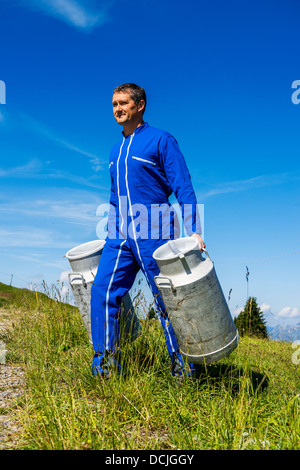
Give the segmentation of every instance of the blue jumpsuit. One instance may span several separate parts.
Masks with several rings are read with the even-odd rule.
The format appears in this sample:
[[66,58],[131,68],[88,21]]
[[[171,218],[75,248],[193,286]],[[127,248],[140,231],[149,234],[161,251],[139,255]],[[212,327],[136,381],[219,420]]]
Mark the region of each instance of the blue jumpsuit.
[[167,132],[152,127],[145,123],[135,129],[134,134],[124,137],[122,141],[114,146],[111,152],[109,164],[111,179],[111,208],[108,219],[108,233],[91,293],[91,330],[95,354],[93,359],[92,372],[103,374],[103,359],[106,355],[115,353],[118,349],[118,343],[120,326],[119,313],[121,299],[132,287],[137,273],[141,269],[153,294],[159,312],[168,351],[172,364],[172,374],[175,375],[175,363],[183,365],[176,337],[153,278],[160,272],[152,255],[154,251],[168,240],[179,236],[178,222],[174,213],[170,209],[169,196],[174,193],[180,205],[187,234],[201,233],[201,230],[196,198],[192,185],[190,175],[183,156],[174,137]]

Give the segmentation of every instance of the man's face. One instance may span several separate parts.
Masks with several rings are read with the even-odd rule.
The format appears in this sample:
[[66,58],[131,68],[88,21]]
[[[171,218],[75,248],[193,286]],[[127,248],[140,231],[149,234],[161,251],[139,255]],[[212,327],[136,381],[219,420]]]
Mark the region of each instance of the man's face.
[[123,92],[119,93],[115,93],[112,100],[113,110],[114,116],[117,122],[121,125],[134,121],[140,118],[141,114],[141,110],[143,109],[143,100],[137,105],[131,97],[130,92]]

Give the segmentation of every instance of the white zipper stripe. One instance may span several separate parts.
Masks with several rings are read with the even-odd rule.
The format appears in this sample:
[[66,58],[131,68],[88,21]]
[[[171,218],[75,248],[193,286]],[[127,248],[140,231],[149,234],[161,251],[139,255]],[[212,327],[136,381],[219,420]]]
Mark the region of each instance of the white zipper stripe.
[[132,156],[133,159],[144,162],[148,163],[154,166],[156,166],[156,163],[139,157]]
[[109,350],[109,319],[108,308],[109,294],[113,280],[115,273],[117,269],[121,253],[122,247],[126,240],[124,240],[121,244],[118,253],[117,258],[112,275],[110,281],[107,291],[106,298],[106,350]]
[[[130,213],[133,224],[134,238],[137,250],[138,255],[144,270],[145,276],[150,287],[150,284],[147,273],[142,259],[140,253],[139,248],[136,237],[135,225],[134,225],[132,209],[131,201],[128,183],[128,169],[127,162],[130,148],[133,138],[135,134],[132,134],[130,141],[128,145],[127,152],[125,160],[125,179],[128,199],[129,203]],[[119,261],[121,254],[122,247],[126,240],[126,238],[120,245],[119,251],[117,257],[113,272],[110,280],[106,295],[106,350],[109,350],[109,315],[108,308],[109,294],[117,267],[118,267]],[[120,201],[119,175],[119,162],[122,150],[125,141],[124,137],[121,145],[117,162],[117,186],[119,205],[119,211],[121,206]],[[173,353],[175,351],[170,334],[166,325],[167,332]],[[122,218],[121,229],[122,231],[124,219],[120,211]],[[156,303],[159,308],[156,298],[155,300]],[[138,159],[136,156],[132,158]],[[148,162],[153,163],[154,162]]]
[[122,230],[124,219],[121,210],[120,194],[119,181],[119,162],[123,146],[125,141],[125,137],[123,137],[122,145],[121,145],[119,154],[117,162],[117,190],[118,194],[119,208],[119,214],[120,214],[122,218],[122,222],[121,229]]
[[[106,350],[109,350],[109,316],[108,307],[109,295],[114,276],[118,266],[119,260],[121,253],[122,245],[124,244],[125,240],[121,243],[119,250],[114,268],[109,284],[106,295],[106,325],[105,323],[106,331]],[[123,139],[120,149],[117,162],[117,185],[118,197],[119,201],[120,201],[119,180],[119,162],[122,150],[125,140],[124,136]],[[119,203],[119,208],[120,206],[120,202]],[[122,220],[123,222],[123,218],[122,216]]]
[[[128,183],[128,169],[127,162],[129,150],[129,147],[128,149],[125,161],[125,180],[127,192],[128,199],[129,205],[130,214],[132,222],[134,237],[134,239],[139,257],[144,270],[145,271],[144,263],[143,262],[141,258],[139,249],[136,237],[135,225],[134,225],[132,209],[131,198]],[[131,145],[132,139],[134,135],[133,133],[132,136],[129,146]],[[146,276],[147,278],[147,273]]]
[[[133,133],[129,144],[125,161],[125,178],[127,193],[131,218],[132,222],[134,237],[138,255],[140,260],[143,267],[144,273],[149,286],[150,287],[151,285],[148,278],[147,272],[146,272],[144,264],[140,254],[139,247],[137,241],[135,227],[133,219],[132,207],[131,200],[128,183],[128,169],[127,162],[129,151],[129,149],[134,135]],[[170,334],[167,327],[166,328],[171,346],[173,352],[176,352],[175,351]],[[155,298],[155,300],[158,306],[158,304],[156,300]]]

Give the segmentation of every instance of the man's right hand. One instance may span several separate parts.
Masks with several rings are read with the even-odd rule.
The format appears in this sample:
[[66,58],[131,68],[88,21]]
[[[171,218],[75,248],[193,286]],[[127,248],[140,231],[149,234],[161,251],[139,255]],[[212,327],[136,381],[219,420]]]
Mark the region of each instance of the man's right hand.
[[194,233],[189,236],[196,238],[198,241],[198,242],[201,252],[203,252],[206,247],[205,243],[201,236],[199,235],[201,234]]

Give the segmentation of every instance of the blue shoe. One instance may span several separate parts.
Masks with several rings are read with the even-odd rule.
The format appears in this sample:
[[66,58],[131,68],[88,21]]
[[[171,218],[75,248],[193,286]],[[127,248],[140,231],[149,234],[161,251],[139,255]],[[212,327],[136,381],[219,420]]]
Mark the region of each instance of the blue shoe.
[[197,374],[197,370],[198,370],[197,364],[191,364],[193,363],[185,364],[183,363],[180,355],[174,352],[172,355],[172,375],[176,377],[182,377],[185,375],[189,377],[191,377]]
[[117,370],[117,375],[119,375],[121,371],[121,366],[114,357],[110,354],[109,353],[103,354],[96,353],[93,358],[92,369],[92,373],[95,375],[99,375],[104,378],[108,380],[111,376],[113,371]]
[[176,377],[180,377],[183,376],[184,372],[184,365],[176,354],[177,353],[173,352],[172,357],[172,362],[171,371],[172,375]]

